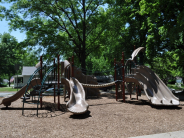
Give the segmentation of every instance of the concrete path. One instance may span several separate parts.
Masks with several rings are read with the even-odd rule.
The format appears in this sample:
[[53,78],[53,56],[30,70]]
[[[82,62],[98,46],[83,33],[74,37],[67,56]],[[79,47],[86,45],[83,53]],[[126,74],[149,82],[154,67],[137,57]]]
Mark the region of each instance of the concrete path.
[[0,93],[0,97],[8,97],[13,95],[17,92],[7,92],[3,93]]
[[135,137],[129,137],[132,138],[184,138],[184,130],[180,131],[179,131],[164,133],[159,134],[147,135]]

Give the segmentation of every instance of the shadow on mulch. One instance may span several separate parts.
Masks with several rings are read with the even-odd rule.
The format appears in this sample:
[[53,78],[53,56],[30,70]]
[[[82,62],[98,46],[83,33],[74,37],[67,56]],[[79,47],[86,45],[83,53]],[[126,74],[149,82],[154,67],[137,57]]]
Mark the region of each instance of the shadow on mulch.
[[161,106],[151,105],[151,107],[159,110],[181,110],[182,108],[183,107],[173,106]]
[[[132,98],[131,100],[126,100],[125,103],[137,105],[150,105],[150,102],[149,104],[148,100],[144,100],[140,99],[141,100],[136,100],[136,98]],[[124,101],[122,100],[118,101],[124,103]],[[135,100],[137,101],[134,101]]]
[[110,103],[98,104],[88,105],[91,106],[98,106],[105,105],[118,104],[123,104],[120,102],[116,102],[114,103]]
[[93,117],[89,114],[92,112],[88,111],[86,113],[82,114],[74,114],[70,115],[69,119],[70,118],[75,119],[85,119],[91,117]]
[[[132,100],[136,100],[136,98],[132,98],[131,100],[126,100],[125,103],[137,105],[147,105],[152,107],[153,108],[160,110],[181,110],[182,108],[183,107],[173,106],[166,106],[154,105],[150,104],[148,100],[143,100],[141,99],[136,101],[132,101]],[[122,101],[118,101],[121,102],[123,103],[123,100],[120,100]]]
[[[44,100],[42,108],[39,107],[38,110],[38,117],[41,118],[48,118],[55,117],[65,114],[67,111],[68,113],[66,106],[66,104],[60,104],[60,109],[58,109],[58,105],[55,103],[45,102]],[[35,107],[26,107],[28,105],[23,106],[25,107],[24,109],[24,115],[22,116],[29,117],[37,117],[37,105],[35,104]],[[23,108],[9,107],[8,108],[4,107],[5,108],[1,108],[1,110],[23,110]],[[31,104],[37,103],[37,101],[29,101],[25,103]],[[27,110],[31,111],[31,110],[35,112],[33,113],[29,113],[25,115],[26,111]],[[43,113],[39,113],[39,111],[43,111],[45,110],[47,111]],[[59,111],[61,112],[58,112]]]

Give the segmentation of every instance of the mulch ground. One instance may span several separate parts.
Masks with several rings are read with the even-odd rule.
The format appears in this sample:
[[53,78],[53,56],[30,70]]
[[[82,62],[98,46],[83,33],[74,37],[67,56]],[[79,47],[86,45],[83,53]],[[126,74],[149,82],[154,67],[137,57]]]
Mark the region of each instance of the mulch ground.
[[[0,137],[24,137],[48,137],[69,138],[73,137],[77,138],[86,137],[129,137],[145,135],[161,133],[169,132],[174,131],[184,130],[184,103],[182,100],[179,107],[173,107],[151,106],[144,94],[137,101],[134,94],[133,97],[130,101],[129,95],[126,95],[126,103],[123,103],[122,100],[116,101],[114,95],[115,94],[103,94],[100,98],[88,99],[86,100],[89,105],[89,111],[82,115],[74,115],[67,111],[65,104],[66,104],[61,96],[60,102],[61,100],[60,110],[58,110],[57,104],[53,102],[53,96],[45,96],[43,99],[43,108],[38,110],[38,118],[37,115],[37,109],[36,100],[30,101],[25,104],[24,116],[22,113],[22,100],[20,99],[12,103],[12,105],[8,108],[6,108],[2,105],[0,105]],[[1,101],[4,98],[0,98]],[[56,101],[58,100],[56,97]]]

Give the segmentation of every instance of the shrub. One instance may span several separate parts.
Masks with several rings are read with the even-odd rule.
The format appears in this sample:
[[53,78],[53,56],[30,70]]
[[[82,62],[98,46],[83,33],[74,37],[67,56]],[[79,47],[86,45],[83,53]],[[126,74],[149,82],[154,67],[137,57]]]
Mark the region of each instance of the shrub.
[[0,87],[7,87],[7,84],[1,84],[0,82]]
[[176,80],[169,80],[168,83],[171,84],[175,84],[176,82]]

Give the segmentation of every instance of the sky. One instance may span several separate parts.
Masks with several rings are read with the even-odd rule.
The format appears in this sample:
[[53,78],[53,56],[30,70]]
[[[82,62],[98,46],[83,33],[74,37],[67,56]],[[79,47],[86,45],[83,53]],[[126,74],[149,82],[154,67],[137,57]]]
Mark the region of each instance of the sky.
[[[26,37],[26,34],[25,33],[21,33],[20,30],[12,31],[10,32],[9,29],[10,29],[8,24],[9,22],[5,20],[1,20],[3,21],[0,21],[0,26],[1,30],[0,28],[0,34],[2,34],[6,32],[6,33],[10,33],[11,34],[10,35],[15,37],[18,41],[19,42],[23,41]],[[4,7],[9,8],[11,4],[3,4],[1,3],[0,5],[2,6],[6,6]]]

